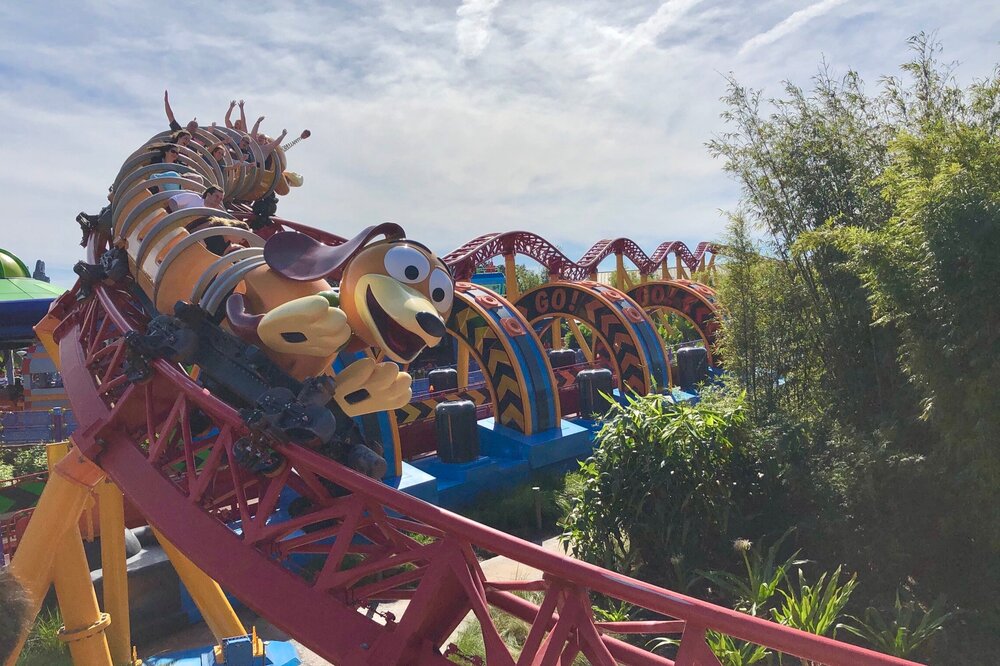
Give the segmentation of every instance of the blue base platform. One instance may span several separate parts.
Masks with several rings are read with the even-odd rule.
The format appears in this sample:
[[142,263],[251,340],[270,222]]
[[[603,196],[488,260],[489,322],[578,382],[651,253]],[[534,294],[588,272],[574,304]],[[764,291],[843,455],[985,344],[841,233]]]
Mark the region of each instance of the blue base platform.
[[494,490],[517,485],[529,476],[530,468],[526,461],[488,456],[482,456],[468,463],[444,463],[436,456],[429,456],[413,463],[435,481],[438,506],[454,507],[469,503],[484,490]]
[[525,435],[497,423],[491,417],[479,421],[479,432],[482,452],[492,456],[525,460],[532,469],[540,469],[567,460],[590,454],[592,450],[592,439],[591,432],[585,428],[570,421],[561,420],[558,428],[531,435]]
[[[214,651],[214,645],[202,648],[173,652],[150,657],[143,657],[143,663],[147,666],[216,666]],[[266,641],[265,646],[265,657],[256,659],[234,661],[230,659],[234,666],[299,666],[303,663],[291,643],[280,641]]]
[[435,454],[413,462],[412,466],[436,485],[437,504],[446,507],[455,507],[470,503],[482,492],[514,487],[521,483],[537,470],[569,469],[575,465],[575,461],[591,454],[594,428],[589,422],[577,423],[561,419],[559,428],[528,436],[496,423],[492,417],[478,421],[481,457],[466,463],[444,463]]
[[402,472],[400,476],[387,477],[383,479],[384,483],[400,491],[436,505],[438,501],[438,486],[434,474],[429,474],[419,467],[404,461],[402,465]]

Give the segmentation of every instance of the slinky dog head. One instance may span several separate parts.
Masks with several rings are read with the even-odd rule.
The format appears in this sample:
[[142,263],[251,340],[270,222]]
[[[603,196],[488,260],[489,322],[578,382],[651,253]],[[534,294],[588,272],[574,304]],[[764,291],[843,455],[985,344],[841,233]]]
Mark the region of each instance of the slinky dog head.
[[[367,228],[347,243],[332,248],[297,232],[282,232],[269,239],[265,246],[264,255],[268,265],[278,274],[297,281],[309,281],[323,278],[340,279],[340,306],[354,335],[366,344],[380,347],[387,357],[400,363],[409,363],[426,347],[435,345],[446,335],[445,321],[450,314],[454,295],[454,281],[442,261],[421,244],[405,239],[403,229],[392,223]],[[371,241],[382,234],[385,240]]]

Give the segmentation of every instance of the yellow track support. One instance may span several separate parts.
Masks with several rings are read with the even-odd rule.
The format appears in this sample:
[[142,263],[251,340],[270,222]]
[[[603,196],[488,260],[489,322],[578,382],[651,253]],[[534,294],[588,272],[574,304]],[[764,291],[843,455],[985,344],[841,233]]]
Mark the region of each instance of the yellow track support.
[[114,664],[129,664],[132,660],[127,570],[124,535],[125,529],[123,496],[120,490],[108,479],[98,487],[103,581],[103,594],[105,610],[109,613],[113,621],[107,633],[109,647]]
[[113,666],[105,632],[111,621],[110,615],[100,612],[92,583],[79,528],[73,525],[61,539],[54,563],[54,583],[64,624],[59,633],[59,638],[68,645],[75,665]]
[[583,352],[587,361],[592,363],[594,360],[594,355],[592,349],[588,344],[575,319],[567,318],[566,321],[580,348]]
[[[103,642],[102,616],[96,609],[96,599],[92,609],[88,604],[88,596],[80,592],[78,584],[70,581],[73,569],[80,563],[75,558],[83,553],[78,526],[81,513],[92,491],[104,478],[104,472],[75,450],[69,452],[67,443],[49,445],[50,477],[10,566],[11,572],[25,588],[30,602],[31,616],[36,616],[54,576],[62,581],[62,593],[57,589],[62,604],[63,598],[71,608],[61,607],[72,634],[80,629],[88,636],[76,632],[76,636],[89,645]],[[14,666],[27,636],[25,631],[5,666]],[[83,574],[91,599],[94,595],[84,557]],[[79,661],[88,666],[102,666],[110,663],[110,656],[107,661]],[[74,540],[79,552],[68,543]]]
[[615,254],[616,260],[616,278],[618,282],[617,287],[622,291],[626,291],[635,286],[628,273],[624,265],[624,261],[623,254],[619,252]]
[[458,347],[457,361],[458,389],[464,389],[468,387],[469,381],[469,376],[470,354],[468,346],[462,342]]
[[505,275],[506,297],[512,303],[517,301],[520,297],[520,292],[517,280],[515,255],[512,253],[504,255],[505,267]]
[[245,636],[247,632],[218,584],[201,570],[184,555],[158,531],[154,527],[154,533],[158,541],[163,548],[217,641],[221,643],[222,639],[240,636]]

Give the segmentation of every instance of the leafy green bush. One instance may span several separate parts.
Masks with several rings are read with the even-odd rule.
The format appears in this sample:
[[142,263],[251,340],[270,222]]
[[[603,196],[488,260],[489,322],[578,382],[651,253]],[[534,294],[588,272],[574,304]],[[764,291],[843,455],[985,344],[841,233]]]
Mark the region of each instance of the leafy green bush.
[[751,448],[743,430],[745,411],[741,398],[710,404],[675,403],[660,396],[630,397],[626,406],[614,405],[606,422],[598,433],[594,455],[580,465],[583,487],[572,500],[563,524],[563,539],[572,545],[574,554],[584,560],[647,580],[683,588],[687,583],[678,572],[681,564],[688,570],[710,563],[728,548],[728,532],[744,520],[738,509],[758,503],[766,494],[759,452]]
[[728,127],[709,146],[743,187],[743,198],[733,214],[718,290],[729,316],[723,321],[721,357],[737,382],[746,390],[751,436],[771,441],[784,499],[774,502],[769,529],[746,534],[776,534],[782,517],[797,526],[797,544],[865,575],[867,597],[854,612],[890,599],[901,579],[925,602],[945,593],[963,611],[948,658],[952,663],[979,663],[983,654],[1000,653],[1000,614],[994,611],[1000,591],[1000,568],[980,564],[995,560],[1000,538],[1000,411],[995,409],[994,388],[1000,380],[1000,308],[994,295],[1000,264],[1000,67],[964,90],[956,85],[951,64],[940,62],[940,46],[923,33],[911,39],[914,54],[899,77],[887,76],[873,93],[854,71],[838,77],[823,67],[808,90],[789,82],[774,100],[731,80],[723,117]]
[[841,584],[841,566],[831,574],[824,572],[813,585],[808,584],[801,567],[798,571],[798,587],[789,584],[787,592],[784,588],[779,590],[784,599],[783,603],[773,611],[774,619],[784,625],[819,635],[835,635],[838,627],[838,622],[857,584],[856,575],[852,575],[845,583]]
[[724,571],[698,571],[700,576],[714,583],[731,596],[736,610],[756,616],[769,608],[771,602],[791,567],[803,564],[807,561],[796,559],[800,551],[795,551],[782,562],[778,563],[778,553],[785,539],[792,531],[788,531],[763,554],[762,548],[755,548],[749,540],[739,539],[734,542],[734,549],[741,554],[745,570],[745,576]]
[[891,612],[884,614],[876,608],[869,606],[864,612],[863,618],[848,616],[852,623],[843,623],[839,626],[864,640],[878,651],[902,658],[918,656],[927,642],[936,635],[943,632],[944,624],[953,617],[953,613],[946,612],[943,600],[939,598],[928,610],[921,610],[914,601],[901,602],[898,590]]
[[[715,631],[710,630],[705,633],[705,640],[708,646],[720,661],[723,666],[749,666],[763,661],[771,656],[771,652],[765,647],[739,640]],[[655,639],[649,643],[649,648],[655,652],[659,652],[669,648],[677,648],[680,644],[680,640],[668,637]]]
[[46,446],[42,445],[37,446],[23,446],[4,448],[0,448],[0,478],[14,478],[47,470]]
[[520,264],[515,265],[515,279],[519,290],[522,294],[527,291],[543,284],[547,281],[547,276],[543,271],[543,269],[535,270]]

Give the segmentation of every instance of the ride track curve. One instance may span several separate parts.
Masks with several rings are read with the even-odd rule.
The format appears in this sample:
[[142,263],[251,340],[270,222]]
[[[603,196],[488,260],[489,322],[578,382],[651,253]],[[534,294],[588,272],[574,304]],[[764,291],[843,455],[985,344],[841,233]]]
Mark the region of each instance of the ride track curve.
[[650,275],[659,269],[665,259],[673,253],[689,270],[696,270],[707,255],[716,253],[718,248],[713,242],[700,242],[693,253],[682,241],[669,241],[659,244],[650,257],[635,242],[628,238],[604,239],[594,244],[579,260],[574,262],[549,241],[531,232],[514,231],[482,235],[466,243],[445,256],[443,260],[452,270],[456,280],[469,280],[477,266],[496,257],[514,254],[530,257],[546,268],[550,275],[568,281],[589,280],[602,261],[609,256],[620,254],[630,259],[642,275]]
[[[593,664],[652,666],[720,664],[706,643],[705,631],[715,631],[801,658],[832,665],[888,666],[913,663],[722,608],[548,551],[426,503],[361,474],[305,446],[275,440],[274,449],[287,463],[264,473],[242,465],[235,445],[250,432],[239,412],[195,381],[177,362],[135,356],[128,335],[146,332],[149,306],[137,294],[137,281],[126,273],[118,278],[76,285],[54,303],[50,312],[65,385],[79,425],[71,440],[82,454],[100,466],[152,525],[207,574],[258,613],[320,655],[339,665],[444,665],[443,644],[470,611],[480,622],[489,665],[514,666],[567,663],[581,653]],[[488,578],[475,556],[478,548],[544,572],[539,579],[520,582]],[[492,608],[513,615],[531,626],[523,649],[517,658],[504,643],[489,613]],[[598,622],[591,611],[591,592],[633,605],[646,620]],[[615,636],[680,635],[680,645],[673,659],[652,653]],[[109,232],[90,233],[86,260],[96,265],[114,242]],[[399,618],[377,611],[378,602],[408,600]],[[338,237],[286,222],[289,226],[336,244]],[[535,605],[514,593],[541,592],[542,602]],[[128,219],[112,229],[116,239],[130,232]],[[280,510],[291,496],[300,499],[296,512]],[[149,274],[148,281],[157,285],[158,271]]]

